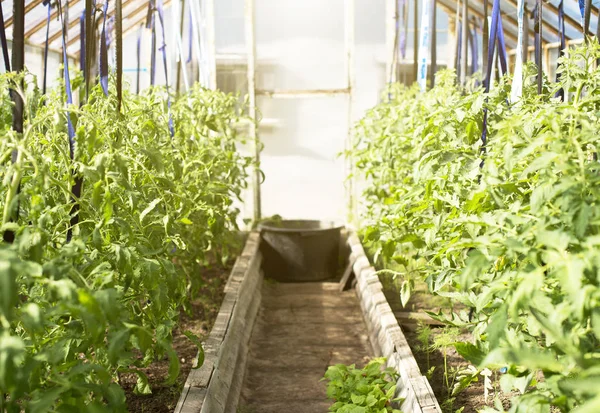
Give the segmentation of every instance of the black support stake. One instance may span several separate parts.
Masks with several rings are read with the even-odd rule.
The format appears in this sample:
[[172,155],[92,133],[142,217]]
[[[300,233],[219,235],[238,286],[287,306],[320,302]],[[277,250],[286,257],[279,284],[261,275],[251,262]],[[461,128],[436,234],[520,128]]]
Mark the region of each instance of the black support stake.
[[430,87],[434,88],[435,84],[435,74],[437,70],[437,15],[437,0],[432,0],[432,12],[431,37],[431,57],[430,80]]
[[523,31],[523,43],[522,56],[523,66],[527,63],[529,56],[529,16],[526,3],[524,6]]
[[536,39],[535,43],[536,51],[536,61],[538,74],[537,79],[537,86],[538,94],[542,94],[542,82],[543,78],[542,65],[542,34],[543,22],[542,17],[543,7],[542,0],[537,0],[537,10],[535,27],[536,31]]
[[487,73],[487,67],[488,61],[487,61],[489,37],[488,9],[488,0],[483,0],[483,21],[484,19],[483,26],[482,41],[483,49],[483,64],[482,73]]

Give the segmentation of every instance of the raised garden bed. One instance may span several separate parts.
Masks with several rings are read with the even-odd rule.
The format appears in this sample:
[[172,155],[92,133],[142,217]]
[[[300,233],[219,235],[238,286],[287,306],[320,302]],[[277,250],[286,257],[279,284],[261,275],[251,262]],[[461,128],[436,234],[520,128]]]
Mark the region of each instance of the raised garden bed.
[[[206,413],[235,412],[238,406],[248,355],[248,347],[261,301],[261,289],[263,284],[262,257],[260,250],[260,234],[254,231],[249,237],[243,252],[236,263],[225,288],[225,296],[214,327],[205,343],[205,362],[200,368],[191,370],[176,408],[175,413]],[[426,377],[422,374],[404,335],[383,292],[383,287],[368,260],[358,238],[354,233],[349,233],[345,258],[351,263],[356,278],[355,289],[365,322],[370,343],[376,356],[385,356],[388,360],[388,366],[393,367],[399,372],[398,394],[405,399],[401,407],[404,413],[441,413],[440,407]]]

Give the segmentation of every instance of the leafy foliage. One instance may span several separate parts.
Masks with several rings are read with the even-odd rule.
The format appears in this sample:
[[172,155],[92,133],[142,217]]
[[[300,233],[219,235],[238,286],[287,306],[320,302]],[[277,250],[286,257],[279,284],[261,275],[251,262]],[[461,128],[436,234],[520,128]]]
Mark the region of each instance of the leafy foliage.
[[362,369],[357,369],[354,365],[348,366],[341,364],[329,367],[325,374],[324,380],[328,380],[327,389],[327,397],[336,401],[329,409],[330,412],[343,413],[401,413],[392,407],[392,403],[401,400],[395,398],[396,384],[399,375],[391,368],[382,369],[386,359],[379,358],[371,361]]
[[[27,87],[19,90],[25,100],[25,122],[23,134],[16,134],[10,127],[10,116],[1,118],[0,158],[2,231],[11,230],[17,235],[13,244],[0,243],[0,412],[93,412],[125,410],[125,396],[118,383],[119,372],[135,372],[139,378],[137,392],[149,393],[148,379],[140,369],[158,358],[169,357],[169,382],[174,382],[179,372],[179,361],[170,341],[180,308],[197,288],[199,265],[227,258],[238,213],[233,203],[245,186],[250,160],[235,152],[239,139],[233,126],[239,117],[236,97],[195,86],[188,94],[178,97],[172,107],[175,135],[170,137],[164,89],[152,89],[140,96],[125,93],[122,111],[118,110],[114,89],[107,98],[97,86],[84,106],[65,108],[60,88],[42,97],[29,76],[9,73],[0,76],[1,105],[10,112],[9,88],[15,88],[25,76]],[[76,128],[74,162],[70,159],[65,117],[70,116]],[[73,212],[80,217],[71,242],[65,242]],[[84,180],[81,198],[73,200],[71,190],[77,178]],[[80,76],[73,84],[82,84]]]
[[[473,309],[473,317],[465,310],[433,315],[453,326],[471,329],[476,340],[472,346],[459,346],[459,352],[481,368],[508,368],[501,385],[506,391],[517,389],[523,394],[513,401],[511,412],[594,411],[600,399],[600,227],[600,166],[598,159],[600,71],[594,69],[600,50],[597,42],[569,51],[561,61],[561,82],[546,86],[540,97],[535,89],[535,68],[528,66],[523,98],[515,105],[508,105],[509,79],[502,80],[487,96],[480,88],[465,94],[456,88],[453,72],[440,72],[435,88],[425,93],[395,85],[391,100],[374,107],[356,127],[357,143],[349,155],[366,183],[363,207],[364,239],[374,251],[378,264],[404,277],[403,301],[407,300],[415,279],[425,280],[431,293],[451,298]],[[483,109],[489,109],[487,147],[482,146]],[[572,100],[563,102],[553,97],[558,88],[564,88]]]

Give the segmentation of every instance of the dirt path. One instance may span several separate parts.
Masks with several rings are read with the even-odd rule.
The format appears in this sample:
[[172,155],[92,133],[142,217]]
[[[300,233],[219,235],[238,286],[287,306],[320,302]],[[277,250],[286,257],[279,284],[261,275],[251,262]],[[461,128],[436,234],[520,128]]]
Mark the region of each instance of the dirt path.
[[326,413],[330,404],[326,398],[325,383],[320,381],[328,366],[339,363],[363,365],[372,354],[360,308],[354,291],[337,292],[338,283],[276,284],[266,281],[262,290],[263,297],[258,319],[253,332],[240,404],[238,413]]

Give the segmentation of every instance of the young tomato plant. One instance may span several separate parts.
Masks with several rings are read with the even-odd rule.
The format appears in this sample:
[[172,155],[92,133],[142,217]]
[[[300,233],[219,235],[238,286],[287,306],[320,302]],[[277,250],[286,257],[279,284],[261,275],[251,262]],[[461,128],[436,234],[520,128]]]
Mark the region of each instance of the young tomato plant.
[[327,380],[327,397],[336,401],[329,409],[330,412],[341,413],[401,413],[399,409],[392,408],[393,404],[402,401],[395,397],[398,374],[391,368],[382,369],[386,360],[382,358],[371,360],[363,369],[357,369],[354,364],[349,366],[343,365],[330,366],[326,372],[323,380]]

